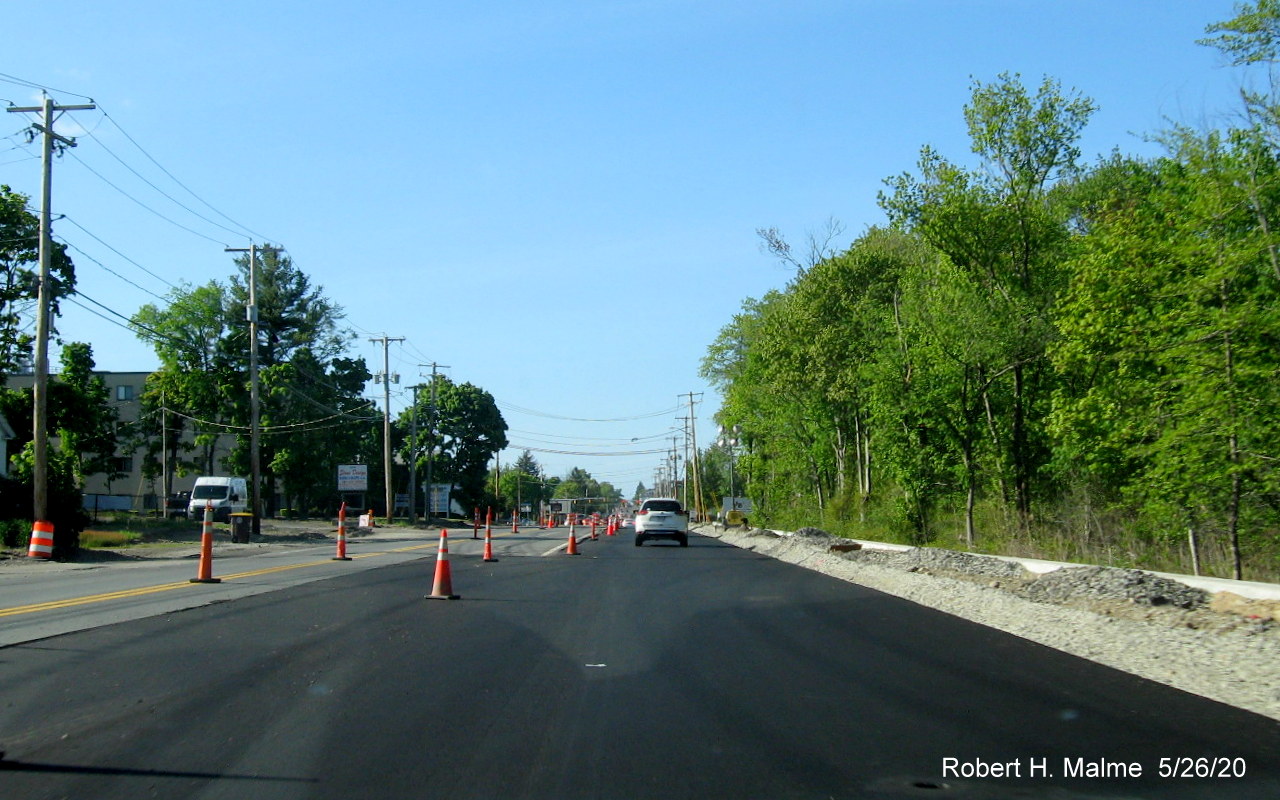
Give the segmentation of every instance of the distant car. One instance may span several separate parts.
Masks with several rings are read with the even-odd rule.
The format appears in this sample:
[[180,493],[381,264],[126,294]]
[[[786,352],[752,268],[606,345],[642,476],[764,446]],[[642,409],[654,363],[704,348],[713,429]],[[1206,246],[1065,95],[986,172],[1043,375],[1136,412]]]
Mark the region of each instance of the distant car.
[[635,544],[638,548],[644,541],[652,539],[674,539],[682,547],[688,547],[688,512],[682,508],[679,500],[671,498],[650,498],[643,502],[634,519],[634,527],[636,532]]
[[190,498],[190,492],[178,492],[169,495],[166,501],[166,508],[170,517],[188,517],[188,510]]

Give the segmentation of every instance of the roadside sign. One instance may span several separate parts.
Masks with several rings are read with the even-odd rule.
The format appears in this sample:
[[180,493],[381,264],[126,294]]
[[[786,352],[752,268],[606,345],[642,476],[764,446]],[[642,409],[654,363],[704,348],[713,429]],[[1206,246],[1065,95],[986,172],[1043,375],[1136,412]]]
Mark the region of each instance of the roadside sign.
[[338,465],[338,492],[364,492],[368,490],[368,465],[359,464],[355,465]]
[[429,502],[432,514],[443,513],[447,514],[450,509],[450,497],[452,488],[452,484],[437,483],[429,486],[430,498]]

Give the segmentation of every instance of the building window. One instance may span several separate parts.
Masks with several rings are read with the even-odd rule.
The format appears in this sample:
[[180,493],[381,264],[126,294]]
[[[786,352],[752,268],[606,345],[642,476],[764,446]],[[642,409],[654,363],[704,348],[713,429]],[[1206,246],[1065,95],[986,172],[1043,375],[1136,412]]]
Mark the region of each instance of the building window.
[[133,456],[121,456],[112,458],[112,466],[114,471],[122,473],[132,473],[133,469]]
[[118,385],[116,388],[117,401],[130,401],[134,399],[134,387],[131,385]]

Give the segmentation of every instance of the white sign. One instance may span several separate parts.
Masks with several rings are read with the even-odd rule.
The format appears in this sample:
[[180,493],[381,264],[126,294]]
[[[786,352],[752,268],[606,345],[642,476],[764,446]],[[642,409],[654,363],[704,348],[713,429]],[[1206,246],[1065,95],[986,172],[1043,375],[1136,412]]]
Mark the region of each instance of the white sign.
[[338,465],[338,492],[363,492],[368,490],[368,466],[361,464],[355,465]]
[[722,497],[722,512],[727,513],[734,510],[742,512],[751,513],[753,509],[752,501],[748,498],[744,497]]
[[450,496],[452,488],[452,484],[431,484],[429,488],[430,496],[429,502],[432,514],[441,513],[448,513],[450,510]]

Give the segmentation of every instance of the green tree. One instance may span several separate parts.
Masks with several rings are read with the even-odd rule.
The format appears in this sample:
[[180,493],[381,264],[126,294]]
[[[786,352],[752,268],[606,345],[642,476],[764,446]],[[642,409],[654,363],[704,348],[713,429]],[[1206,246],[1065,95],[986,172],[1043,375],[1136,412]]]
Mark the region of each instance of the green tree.
[[105,474],[109,481],[122,475],[115,465],[119,414],[110,401],[110,394],[101,376],[92,373],[95,366],[91,346],[85,343],[70,343],[63,347],[60,375],[50,386],[50,412],[51,428],[57,431],[61,448],[70,460],[76,482],[82,485],[85,477],[95,474]]
[[[265,514],[273,516],[278,482],[290,507],[306,512],[317,506],[326,510],[335,503],[334,477],[338,463],[374,463],[380,458],[381,448],[367,402],[360,397],[370,375],[362,359],[347,359],[344,349],[352,336],[341,328],[342,310],[326,298],[278,247],[259,248],[255,296],[258,310],[261,441],[260,454]],[[243,315],[249,294],[249,259],[247,254],[235,260],[238,271],[225,285],[215,282],[193,289],[183,287],[170,294],[167,306],[145,305],[132,319],[136,334],[153,345],[163,366],[147,380],[140,447],[145,450],[152,475],[159,470],[160,425],[167,419],[171,452],[167,456],[179,471],[214,473],[225,470],[246,476],[250,471],[250,395],[248,326]],[[228,432],[236,434],[236,444],[223,466],[213,463],[217,437]],[[196,457],[186,463],[178,458],[180,435],[187,425],[195,437]]]
[[[1110,193],[1091,212],[1091,230],[1076,259],[1076,275],[1059,313],[1060,344],[1054,348],[1054,360],[1076,390],[1059,394],[1054,417],[1066,457],[1075,456],[1097,476],[1121,484],[1127,497],[1151,509],[1173,508],[1189,533],[1194,555],[1201,530],[1220,530],[1230,549],[1232,576],[1242,577],[1242,527],[1260,531],[1275,523],[1274,503],[1280,496],[1280,476],[1273,466],[1280,451],[1280,432],[1274,422],[1280,412],[1280,391],[1273,380],[1280,366],[1275,344],[1280,341],[1279,284],[1270,265],[1269,246],[1276,243],[1258,224],[1245,173],[1257,171],[1262,143],[1247,131],[1180,136],[1175,156],[1150,163],[1119,163],[1105,176]],[[1274,189],[1265,201],[1269,214],[1280,199]],[[1276,184],[1280,174],[1272,159],[1268,184]]]
[[[283,249],[268,245],[257,249],[256,300],[258,312],[261,423],[279,433],[261,436],[260,456],[265,514],[274,516],[279,466],[293,465],[290,489],[298,497],[324,493],[334,477],[301,453],[304,446],[290,448],[289,426],[308,426],[320,420],[337,420],[358,428],[368,425],[364,415],[344,416],[368,405],[358,398],[363,385],[355,389],[355,377],[368,374],[362,360],[348,361],[343,357],[352,335],[341,327],[343,310],[324,296],[322,287],[313,287],[308,276],[296,267]],[[219,387],[240,433],[227,462],[238,475],[250,473],[250,404],[247,331],[243,309],[248,305],[250,276],[249,253],[234,259],[238,272],[231,277],[225,310],[228,335],[219,340],[219,355],[234,371],[238,378]],[[348,461],[352,453],[334,452],[334,464]],[[302,463],[310,464],[309,477],[304,486]],[[328,395],[329,403],[313,395],[317,392]]]
[[469,383],[456,384],[444,376],[436,376],[435,425],[429,424],[432,413],[430,392],[420,392],[416,409],[418,420],[418,440],[413,443],[411,434],[414,409],[407,409],[397,418],[396,429],[405,441],[400,455],[407,461],[414,449],[418,454],[418,473],[425,476],[428,459],[434,457],[432,468],[433,482],[453,484],[455,498],[464,509],[488,505],[486,489],[489,461],[509,443],[506,437],[507,425],[491,394]]
[[[198,288],[180,287],[169,292],[166,305],[146,304],[134,316],[130,324],[138,337],[152,346],[162,367],[149,376],[141,398],[142,410],[133,445],[144,452],[144,474],[153,478],[162,472],[160,448],[167,441],[169,474],[216,474],[220,467],[214,463],[216,443],[231,421],[223,387],[236,381],[235,365],[225,356],[224,339],[242,335],[227,312],[231,300],[225,286],[214,281]],[[161,436],[160,425],[168,426],[168,436]],[[187,430],[192,434],[189,442],[183,435]],[[184,452],[192,455],[184,461],[181,456]]]
[[[29,199],[5,185],[0,185],[0,379],[26,365],[33,339],[23,319],[32,314],[38,294],[39,274],[39,219],[28,210]],[[59,299],[74,293],[75,279],[74,265],[67,255],[65,244],[54,241],[51,257],[52,290],[50,294],[51,330],[58,313]]]
[[1257,0],[1257,3],[1240,3],[1236,5],[1237,16],[1229,20],[1208,25],[1205,32],[1219,35],[1198,40],[1199,44],[1213,47],[1219,50],[1237,66],[1260,63],[1274,62],[1280,52],[1280,0]]
[[1024,525],[1031,519],[1032,481],[1048,458],[1049,444],[1042,423],[1054,383],[1044,353],[1053,333],[1050,311],[1063,280],[1061,265],[1070,243],[1065,210],[1052,202],[1051,190],[1057,182],[1077,176],[1078,138],[1095,106],[1089,99],[1064,93],[1057,82],[1046,78],[1033,96],[1015,75],[1004,74],[991,84],[974,83],[971,102],[964,111],[974,152],[984,160],[984,170],[966,171],[925,148],[919,161],[920,178],[907,175],[888,181],[894,191],[880,200],[894,222],[920,234],[1004,306],[999,316],[1015,322],[999,364],[990,365],[1009,383],[1009,407],[992,416],[992,432],[1000,443],[998,471],[1011,479],[1015,504]]
[[318,508],[330,513],[336,506],[335,478],[339,464],[350,463],[356,455],[371,455],[362,449],[366,434],[377,425],[379,418],[360,394],[371,376],[362,359],[334,358],[322,365],[306,347],[295,352],[289,361],[263,371],[263,388],[270,398],[271,415],[265,418],[264,436],[276,440],[270,465],[272,473],[280,479],[287,507],[304,514]]
[[[48,476],[49,516],[55,527],[55,558],[74,558],[78,550],[78,534],[89,520],[83,513],[82,488],[85,476],[104,473],[109,479],[119,476],[113,462],[117,441],[115,433],[118,417],[102,378],[93,374],[94,363],[91,345],[71,342],[63,348],[60,374],[50,381],[48,428],[57,441],[48,451]],[[12,493],[0,507],[0,519],[31,519],[33,514],[34,466],[32,389],[0,391],[0,410],[20,437],[9,445],[18,451],[12,457]]]

